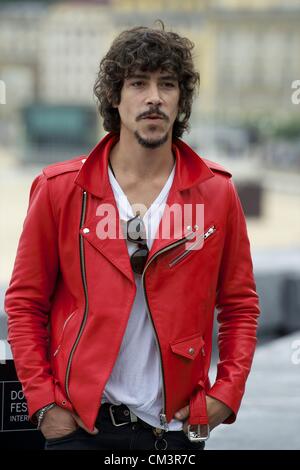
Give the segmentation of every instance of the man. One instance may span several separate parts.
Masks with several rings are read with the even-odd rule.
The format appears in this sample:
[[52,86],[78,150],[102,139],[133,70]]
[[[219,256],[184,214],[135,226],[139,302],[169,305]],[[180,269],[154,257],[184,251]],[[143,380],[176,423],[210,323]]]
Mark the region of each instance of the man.
[[[259,310],[244,215],[229,172],[217,164],[201,158],[179,138],[188,127],[193,96],[199,81],[192,58],[193,43],[175,33],[138,26],[119,35],[102,61],[94,89],[107,134],[86,158],[81,157],[49,166],[33,181],[28,212],[20,241],[12,278],[6,296],[6,308],[9,318],[9,337],[19,378],[23,385],[31,419],[36,421],[46,439],[46,449],[203,449],[210,430],[222,423],[234,423],[240,405],[255,349],[257,320]],[[215,383],[211,385],[208,377],[211,355],[213,320],[215,306],[220,324],[218,342],[220,359]]]

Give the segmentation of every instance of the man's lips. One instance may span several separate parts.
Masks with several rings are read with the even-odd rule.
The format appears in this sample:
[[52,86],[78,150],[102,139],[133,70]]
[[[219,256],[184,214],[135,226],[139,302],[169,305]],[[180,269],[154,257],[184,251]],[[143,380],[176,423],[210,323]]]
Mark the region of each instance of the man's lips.
[[142,119],[149,119],[153,120],[158,119],[164,119],[160,116],[156,115],[149,115],[151,116],[147,116]]

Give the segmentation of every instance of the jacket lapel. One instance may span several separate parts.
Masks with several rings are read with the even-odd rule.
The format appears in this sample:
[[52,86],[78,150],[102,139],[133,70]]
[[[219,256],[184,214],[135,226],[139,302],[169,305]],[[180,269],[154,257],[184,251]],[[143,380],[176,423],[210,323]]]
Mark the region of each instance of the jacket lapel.
[[[104,137],[92,151],[76,177],[75,183],[88,193],[88,208],[87,217],[81,232],[84,238],[123,273],[130,281],[134,282],[134,277],[131,267],[126,241],[121,234],[120,216],[108,176],[108,161],[111,148],[118,141],[118,134],[110,133]],[[214,176],[214,174],[197,154],[181,140],[177,139],[173,143],[172,149],[176,159],[176,168],[173,182],[167,199],[166,206],[159,225],[156,236],[149,254],[149,259],[162,249],[194,231],[194,226],[198,225],[200,231],[201,225],[197,217],[197,211],[196,204],[203,204],[203,200],[199,190],[197,201],[192,200],[189,189],[194,186]],[[169,215],[175,210],[176,216]]]
[[[107,195],[99,204],[95,204],[96,201],[93,202],[93,213],[86,221],[84,227],[89,229],[89,232],[85,233],[84,228],[81,232],[85,239],[97,250],[122,272],[130,281],[135,282],[133,273],[131,268],[129,254],[127,249],[126,240],[118,235],[119,220],[120,220],[117,206],[114,197]],[[107,206],[108,211],[104,210]]]
[[197,235],[201,235],[203,231],[204,200],[200,191],[198,191],[197,198],[191,196],[190,188],[214,176],[213,172],[209,169],[199,156],[192,151],[185,143],[178,139],[173,144],[172,149],[176,159],[176,169],[173,184],[171,188],[166,202],[166,206],[160,222],[156,236],[149,254],[149,259],[159,251],[188,235],[189,234],[191,242]]

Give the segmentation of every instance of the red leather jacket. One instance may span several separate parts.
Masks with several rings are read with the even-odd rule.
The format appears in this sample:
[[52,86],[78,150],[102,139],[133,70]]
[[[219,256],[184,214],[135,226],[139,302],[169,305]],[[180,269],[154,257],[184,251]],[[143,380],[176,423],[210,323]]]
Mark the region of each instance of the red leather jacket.
[[[77,413],[88,428],[93,429],[103,391],[115,363],[135,296],[136,288],[125,239],[98,238],[97,225],[104,215],[97,215],[98,204],[112,204],[119,216],[107,172],[109,150],[119,137],[111,133],[106,135],[86,158],[81,157],[48,166],[32,183],[28,210],[19,244],[11,281],[6,294],[5,309],[9,317],[9,338],[18,375],[27,399],[30,417],[43,406],[54,401],[60,406]],[[164,238],[155,238],[143,275],[144,292],[160,354],[163,383],[163,406],[161,420],[169,423],[178,409],[190,404],[190,424],[207,423],[205,393],[223,402],[234,411],[225,422],[232,423],[238,411],[255,350],[257,321],[259,310],[244,215],[229,172],[219,165],[201,158],[181,140],[177,139],[172,143],[177,164],[174,179],[167,201],[167,205],[204,204],[204,231],[208,234],[201,249],[185,251],[184,238]],[[211,386],[208,375],[211,357],[213,320],[216,307],[220,324],[218,342],[220,359],[215,383]],[[192,213],[189,228],[194,227],[195,221]]]

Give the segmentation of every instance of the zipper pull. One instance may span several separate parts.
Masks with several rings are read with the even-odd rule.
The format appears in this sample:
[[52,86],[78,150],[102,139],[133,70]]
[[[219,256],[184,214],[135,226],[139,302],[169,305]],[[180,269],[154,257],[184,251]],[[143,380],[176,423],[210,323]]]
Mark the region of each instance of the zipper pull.
[[166,415],[167,414],[165,414],[161,412],[160,415],[160,422],[161,426],[163,426],[164,429],[167,433],[169,429],[169,427],[167,420]]
[[204,237],[203,235],[204,240],[210,236],[216,229],[215,226],[211,226],[213,227],[210,227],[206,233],[204,233]]

